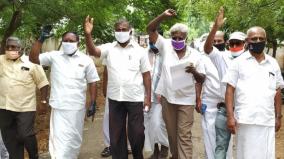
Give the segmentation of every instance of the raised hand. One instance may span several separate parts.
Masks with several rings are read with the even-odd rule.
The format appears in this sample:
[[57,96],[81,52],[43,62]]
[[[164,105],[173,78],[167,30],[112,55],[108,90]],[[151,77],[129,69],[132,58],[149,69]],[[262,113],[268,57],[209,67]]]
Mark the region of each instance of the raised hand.
[[92,19],[89,15],[85,18],[84,27],[84,32],[87,34],[91,34],[93,27],[93,17]]
[[224,19],[224,8],[222,7],[220,7],[218,14],[216,17],[215,21],[215,25],[219,26],[217,27],[219,28],[225,23],[226,19],[225,17]]
[[164,16],[168,17],[172,17],[177,15],[175,10],[171,9],[168,9],[164,11],[163,14]]

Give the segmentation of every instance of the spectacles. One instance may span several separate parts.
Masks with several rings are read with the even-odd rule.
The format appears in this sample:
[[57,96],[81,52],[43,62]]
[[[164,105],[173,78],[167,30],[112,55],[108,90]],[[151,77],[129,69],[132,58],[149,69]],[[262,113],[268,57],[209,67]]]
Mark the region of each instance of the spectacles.
[[261,41],[265,41],[267,39],[263,37],[253,37],[248,39],[254,42]]
[[231,40],[230,42],[229,40],[229,45],[230,47],[239,46],[243,45],[244,42],[239,40]]
[[13,45],[6,45],[5,48],[7,50],[19,50],[21,48],[19,46]]

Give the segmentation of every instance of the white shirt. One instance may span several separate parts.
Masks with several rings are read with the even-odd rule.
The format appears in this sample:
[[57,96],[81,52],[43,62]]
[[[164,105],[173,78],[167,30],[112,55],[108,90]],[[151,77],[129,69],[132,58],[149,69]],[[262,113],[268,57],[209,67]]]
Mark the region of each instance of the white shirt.
[[[220,85],[220,80],[218,74],[218,72],[215,66],[210,59],[207,54],[202,54],[202,60],[204,64],[206,78],[203,84],[202,95],[202,103],[206,103],[208,102],[213,103],[217,103],[221,102],[222,98],[221,90]],[[207,107],[207,109],[215,109],[218,107],[214,106],[216,107],[210,108]]]
[[72,56],[68,56],[61,51],[50,51],[52,52],[42,53],[39,57],[41,65],[50,66],[51,68],[50,76],[51,90],[49,104],[54,108],[66,110],[79,110],[84,108],[86,100],[87,83],[92,83],[100,80],[95,66],[93,60],[82,52],[78,51]]
[[235,115],[238,123],[248,124],[252,124],[268,126],[275,126],[275,119],[274,98],[276,93],[276,89],[283,88],[284,85],[279,66],[275,59],[270,56],[265,54],[265,59],[260,63],[247,51],[241,56],[236,59],[228,70],[226,75],[222,81],[229,84],[235,88]]
[[161,54],[163,57],[163,61],[161,77],[156,90],[156,93],[162,95],[167,99],[169,103],[183,105],[195,105],[196,103],[196,97],[195,84],[196,82],[192,74],[188,74],[190,75],[189,79],[183,79],[188,81],[190,85],[185,88],[174,90],[172,87],[172,79],[170,71],[170,68],[173,66],[184,63],[193,63],[194,66],[199,73],[201,73],[205,74],[204,66],[201,60],[201,56],[200,53],[193,49],[189,47],[188,46],[185,55],[180,60],[176,53],[171,44],[171,40],[169,39],[165,39],[161,36],[159,36],[157,40],[155,45],[159,50]]
[[[228,68],[231,64],[234,59],[230,51],[219,51],[217,48],[213,47],[213,49],[209,56],[212,62],[215,66],[217,69],[219,77],[220,80],[222,80],[226,73]],[[225,99],[226,85],[220,81],[221,84],[221,90],[222,100],[224,103]]]
[[123,48],[116,42],[111,43],[107,43],[100,46],[99,47],[101,51],[101,59],[105,61],[107,68],[108,72],[107,95],[110,99],[118,101],[123,101],[140,102],[144,101],[144,89],[142,73],[150,71],[151,67],[149,63],[147,52],[143,48],[139,46],[139,44],[131,40],[127,46]]

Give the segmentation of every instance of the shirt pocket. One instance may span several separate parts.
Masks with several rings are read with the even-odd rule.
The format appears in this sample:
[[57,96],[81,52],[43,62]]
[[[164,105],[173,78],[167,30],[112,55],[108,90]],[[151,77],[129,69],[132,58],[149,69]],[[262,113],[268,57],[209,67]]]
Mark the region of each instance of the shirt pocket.
[[274,90],[276,90],[276,84],[277,82],[276,81],[275,72],[269,72],[269,80],[268,78],[269,84],[268,82],[269,89]]
[[132,58],[130,59],[129,60],[129,65],[128,69],[131,71],[139,71],[140,69],[140,60],[136,58]]
[[32,81],[31,71],[30,68],[26,68],[25,70],[23,69],[19,70],[16,76],[16,80],[24,83],[28,83],[28,82]]

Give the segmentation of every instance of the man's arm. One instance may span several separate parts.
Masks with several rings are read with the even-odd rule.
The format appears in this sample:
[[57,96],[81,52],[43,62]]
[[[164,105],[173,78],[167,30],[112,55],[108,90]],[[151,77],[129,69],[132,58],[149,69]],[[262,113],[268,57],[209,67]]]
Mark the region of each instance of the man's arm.
[[234,96],[235,88],[229,84],[227,84],[226,92],[225,97],[226,108],[227,114],[227,126],[229,130],[230,130],[232,134],[235,134],[236,132],[236,127],[237,125],[236,120],[234,116],[234,110],[233,112],[234,102]]
[[195,79],[197,83],[203,83],[205,79],[205,75],[201,73],[199,73],[193,65],[189,65],[191,66],[188,66],[185,68],[187,73],[192,73],[194,77],[194,79]]
[[225,20],[224,17],[224,11],[223,7],[221,7],[218,14],[216,18],[213,26],[205,42],[204,47],[204,51],[206,54],[210,54],[212,52],[213,48],[213,43],[215,35],[218,30],[223,24]]
[[39,55],[42,45],[43,44],[39,41],[36,41],[33,45],[31,49],[31,51],[29,55],[29,60],[34,63],[36,64],[40,64]]
[[90,55],[97,57],[100,57],[101,55],[101,50],[95,46],[92,40],[92,36],[91,34],[93,27],[93,18],[92,18],[88,16],[87,16],[84,23],[84,30],[86,42],[87,49]]
[[274,99],[275,112],[276,120],[275,118],[276,123],[275,126],[275,130],[276,132],[280,130],[281,124],[281,120],[282,116],[281,111],[282,100],[281,95],[281,89],[279,88],[275,91],[277,91]]
[[104,66],[103,77],[103,83],[102,81],[103,85],[103,94],[105,98],[107,94],[107,85],[108,77],[107,72],[107,68],[108,67]]
[[143,78],[143,82],[145,89],[145,96],[144,103],[144,107],[147,106],[149,106],[150,109],[151,105],[151,76],[149,71],[142,73]]
[[157,29],[161,22],[165,20],[168,17],[172,17],[176,15],[176,14],[175,10],[171,9],[168,9],[154,19],[148,24],[146,29],[148,34],[149,34],[149,40],[150,38],[151,42],[156,43],[157,37],[158,39],[158,34]]
[[195,84],[196,96],[196,107],[195,108],[198,113],[201,113],[201,103],[202,105],[201,101],[201,97],[202,87],[202,83],[197,83]]

